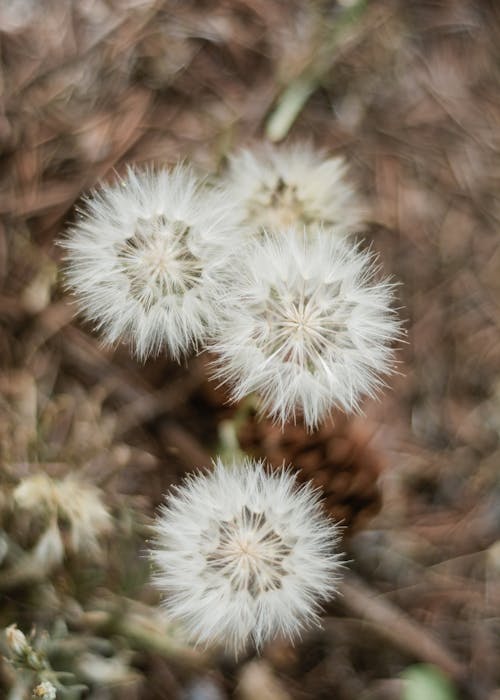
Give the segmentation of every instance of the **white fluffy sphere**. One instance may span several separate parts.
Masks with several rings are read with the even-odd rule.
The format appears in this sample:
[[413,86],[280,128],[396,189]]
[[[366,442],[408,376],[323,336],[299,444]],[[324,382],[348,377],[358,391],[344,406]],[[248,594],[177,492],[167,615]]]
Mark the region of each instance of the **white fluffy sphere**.
[[358,410],[362,395],[373,395],[383,383],[382,376],[392,370],[392,341],[400,335],[399,323],[392,308],[393,286],[389,281],[376,281],[377,268],[372,254],[334,236],[327,230],[302,231],[291,229],[285,233],[269,234],[253,241],[241,256],[243,263],[234,271],[232,287],[227,294],[224,321],[213,348],[218,355],[216,376],[231,387],[233,400],[238,400],[255,391],[260,397],[263,410],[282,423],[301,415],[307,427],[314,427],[336,407],[348,412]]
[[62,243],[67,251],[67,282],[77,297],[82,311],[94,324],[108,343],[124,340],[130,343],[139,358],[155,355],[165,348],[175,358],[197,346],[213,329],[217,322],[220,280],[238,233],[234,211],[225,195],[218,190],[206,190],[189,168],[178,166],[174,170],[144,171],[129,169],[125,178],[113,185],[106,185],[88,197],[85,209]]
[[340,236],[359,231],[364,213],[353,188],[346,178],[347,165],[342,157],[327,157],[306,143],[298,143],[291,146],[261,146],[255,149],[244,149],[230,157],[228,171],[223,182],[235,207],[240,211],[245,223],[256,232],[263,230],[283,230],[294,225],[311,227],[322,225],[333,226],[335,235]]
[[335,593],[341,562],[335,546],[339,537],[339,528],[324,514],[317,492],[308,485],[297,488],[294,476],[288,471],[271,472],[261,463],[248,460],[226,466],[219,461],[214,464],[214,471],[190,477],[169,495],[155,526],[156,544],[152,556],[157,566],[156,585],[165,595],[164,604],[169,614],[183,625],[191,640],[202,645],[220,644],[237,654],[252,643],[258,647],[278,634],[293,639],[302,629],[319,622],[318,607]]

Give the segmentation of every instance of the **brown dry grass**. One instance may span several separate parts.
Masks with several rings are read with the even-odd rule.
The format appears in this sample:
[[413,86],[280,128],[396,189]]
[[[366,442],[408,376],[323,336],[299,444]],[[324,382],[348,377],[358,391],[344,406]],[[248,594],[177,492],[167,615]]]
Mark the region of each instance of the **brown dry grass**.
[[[332,1],[175,0],[19,0],[0,3],[1,74],[0,139],[3,165],[0,176],[0,385],[2,393],[2,483],[4,503],[14,483],[41,468],[56,476],[73,469],[101,485],[117,520],[119,552],[113,546],[98,567],[68,561],[47,581],[10,588],[4,593],[0,625],[17,621],[26,631],[33,624],[50,631],[64,619],[71,630],[72,661],[90,648],[109,654],[127,653],[128,684],[112,689],[92,683],[90,698],[297,698],[400,698],[400,671],[418,661],[434,662],[452,678],[458,698],[499,698],[500,513],[499,462],[500,401],[499,364],[500,249],[497,242],[500,213],[500,10],[494,0],[384,0],[366,4],[355,14]],[[366,405],[372,447],[385,464],[381,485],[384,506],[375,520],[346,543],[353,573],[346,581],[343,598],[329,608],[324,631],[306,637],[298,648],[271,644],[260,663],[195,657],[115,624],[117,599],[130,618],[145,620],[158,599],[146,584],[148,566],[139,557],[148,519],[164,490],[188,468],[204,463],[217,444],[217,424],[225,415],[207,396],[203,361],[192,359],[182,368],[162,359],[139,367],[123,349],[104,351],[90,328],[79,323],[61,285],[59,249],[54,245],[81,194],[131,161],[172,163],[182,156],[215,170],[231,148],[266,137],[273,112],[305,80],[311,94],[284,130],[289,141],[307,136],[333,153],[344,153],[372,214],[367,236],[382,256],[385,268],[401,281],[400,296],[410,342],[400,350],[401,373],[382,403]],[[12,677],[5,664],[0,679],[4,693]]]

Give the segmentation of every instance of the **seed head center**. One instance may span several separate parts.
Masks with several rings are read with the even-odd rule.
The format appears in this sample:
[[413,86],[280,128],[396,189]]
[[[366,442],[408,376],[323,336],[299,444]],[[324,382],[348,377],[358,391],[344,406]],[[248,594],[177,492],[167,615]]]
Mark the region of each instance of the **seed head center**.
[[300,301],[297,303],[293,302],[287,305],[282,311],[278,318],[278,326],[289,331],[291,333],[302,337],[323,332],[323,321],[319,312],[311,308],[311,304]]
[[168,295],[184,293],[196,285],[201,274],[201,263],[189,249],[187,243],[189,227],[179,221],[169,222],[164,216],[146,220],[138,219],[133,237],[129,237],[119,246],[118,253],[125,273],[129,280],[131,294],[147,308]]
[[167,272],[172,261],[172,255],[165,240],[162,240],[159,236],[155,239],[152,239],[147,247],[144,249],[142,257],[142,263],[146,269],[155,275],[164,274]]
[[282,564],[291,551],[290,547],[286,546],[279,534],[272,529],[267,522],[264,515],[251,512],[248,508],[244,508],[241,517],[221,523],[219,530],[218,544],[207,557],[207,572],[220,572],[227,576],[234,591],[246,590],[255,598],[259,593],[280,587],[282,577],[286,574]]

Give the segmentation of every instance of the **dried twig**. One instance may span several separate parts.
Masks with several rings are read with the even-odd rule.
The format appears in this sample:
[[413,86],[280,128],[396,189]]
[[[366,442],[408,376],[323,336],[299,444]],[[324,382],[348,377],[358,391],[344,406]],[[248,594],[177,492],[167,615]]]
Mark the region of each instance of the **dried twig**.
[[414,620],[410,619],[404,612],[384,599],[353,574],[349,574],[344,578],[339,587],[340,596],[339,601],[343,608],[364,620],[381,636],[397,647],[419,660],[434,664],[455,680],[462,680],[467,672],[463,664],[448,650],[444,644],[433,636],[422,626]]

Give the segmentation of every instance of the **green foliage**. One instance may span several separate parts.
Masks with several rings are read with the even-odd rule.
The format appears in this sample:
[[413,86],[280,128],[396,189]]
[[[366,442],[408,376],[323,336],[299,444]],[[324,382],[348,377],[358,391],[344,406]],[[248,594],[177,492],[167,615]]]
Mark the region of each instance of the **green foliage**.
[[405,682],[402,700],[459,700],[452,684],[438,668],[429,664],[416,664],[407,668],[402,675]]

